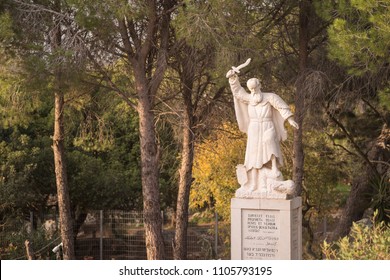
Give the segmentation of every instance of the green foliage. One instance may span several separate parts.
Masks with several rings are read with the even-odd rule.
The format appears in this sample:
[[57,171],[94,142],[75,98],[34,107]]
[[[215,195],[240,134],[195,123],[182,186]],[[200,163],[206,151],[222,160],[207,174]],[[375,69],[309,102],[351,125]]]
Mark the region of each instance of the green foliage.
[[74,151],[68,154],[69,176],[70,174],[69,182],[71,198],[74,207],[78,207],[78,209],[131,209],[138,208],[140,203],[139,199],[140,195],[138,186],[134,186],[131,181],[127,171],[124,165],[117,162],[105,162],[101,159],[90,156],[78,151]]
[[230,68],[233,64],[240,63],[249,57],[253,58],[252,63],[250,67],[257,63],[261,63],[263,47],[268,47],[263,37],[257,35],[260,31],[267,27],[267,22],[264,18],[268,19],[269,13],[268,9],[272,10],[274,4],[261,2],[228,0],[210,0],[208,1],[186,0],[179,9],[173,20],[173,26],[178,40],[184,40],[189,46],[201,49],[213,48],[212,52],[215,56],[215,71],[214,75],[224,77],[226,70]]
[[11,213],[17,210],[40,209],[45,206],[46,199],[49,194],[53,192],[51,176],[47,176],[47,171],[53,170],[49,167],[52,161],[52,156],[50,152],[50,147],[45,148],[40,141],[32,140],[30,136],[17,130],[3,130],[3,137],[0,138],[0,213]]
[[104,1],[106,2],[89,0],[87,1],[72,0],[68,3],[77,11],[75,19],[77,23],[82,27],[92,31],[97,32],[105,37],[110,37],[109,30],[113,30],[114,27],[113,18],[119,11],[125,10],[123,6],[125,1],[115,1],[115,5],[112,1]]
[[[42,100],[38,98],[32,91],[27,90],[28,81],[24,75],[22,68],[22,64],[21,60],[17,58],[5,57],[0,57],[0,117],[1,115],[0,124],[1,125],[6,128],[17,125],[26,126],[31,119],[31,112],[35,110],[40,110],[40,107],[43,107]],[[3,51],[0,47],[0,53]]]
[[[73,71],[71,67],[64,75],[64,85],[66,108],[64,112],[65,120],[68,178],[73,209],[142,209],[140,153],[137,113],[126,104],[105,90],[99,87],[81,83],[79,79],[87,77],[81,75],[79,71]],[[44,211],[47,198],[56,193],[54,174],[52,145],[50,137],[53,132],[53,86],[52,77],[43,57],[33,55],[20,58],[16,57],[4,59],[4,63],[0,65],[0,130],[1,164],[0,199],[3,207],[0,212],[30,209]],[[177,165],[177,148],[174,143],[172,133],[167,125],[162,125],[158,128],[161,150],[161,191],[164,207],[172,207],[175,201],[176,193],[175,174]],[[122,64],[116,68],[118,73],[115,77],[115,81],[124,88],[128,82],[123,74],[126,70]]]
[[[17,56],[8,56],[0,67],[0,131],[1,159],[0,190],[2,203],[0,214],[5,214],[20,210],[25,211],[29,210],[41,211],[46,208],[46,201],[49,196],[55,193],[55,187],[53,161],[53,153],[51,147],[51,137],[53,124],[51,112],[53,104],[53,98],[49,89],[47,76],[41,72],[39,67],[32,69],[29,57],[22,58]],[[43,78],[38,77],[43,74]]]
[[[140,150],[138,126],[139,119],[135,111],[123,101],[113,97],[111,93],[97,92],[89,96],[85,96],[76,102],[77,106],[70,109],[67,115],[69,125],[76,121],[79,125],[70,129],[69,144],[69,183],[71,187],[71,198],[80,208],[97,209],[142,209],[142,198],[140,160]],[[157,124],[157,131],[160,154],[160,181],[161,201],[163,208],[173,207],[176,200],[176,177],[178,149],[171,126],[165,121],[161,119]]]
[[389,178],[386,174],[379,178],[374,178],[372,184],[373,190],[373,194],[371,204],[371,208],[377,211],[376,220],[380,222],[385,222],[389,227],[390,223],[390,182]]
[[218,249],[218,257],[221,259],[230,259],[231,255],[231,226],[230,221],[225,221],[227,222],[219,222],[218,225],[218,233],[219,241],[218,239],[220,249]]
[[68,173],[71,199],[75,207],[82,209],[141,209],[142,203],[140,169],[138,126],[138,119],[135,112],[123,102],[104,91],[97,90],[90,94],[86,94],[70,103],[71,107],[67,110],[68,136]]
[[8,12],[4,12],[6,13],[0,14],[0,42],[3,46],[7,46],[8,44],[12,39],[14,34],[12,28],[12,20],[10,15]]
[[[120,209],[138,208],[142,207],[139,156],[138,120],[132,112],[117,99],[98,91],[80,94],[81,88],[74,87],[67,95],[69,105],[65,111],[66,128],[67,134],[66,140],[68,173],[72,204],[74,208],[84,209],[88,208],[101,209],[113,208]],[[20,73],[15,73],[12,80],[7,80],[10,89],[0,95],[6,103],[11,96],[18,101],[14,106],[1,106],[3,113],[0,141],[1,158],[0,162],[1,172],[0,190],[2,206],[1,213],[18,209],[27,209],[43,211],[46,206],[46,201],[49,196],[56,193],[53,162],[52,141],[50,137],[53,132],[52,96],[48,95],[49,90],[44,83],[39,85],[42,89],[41,94],[36,94],[32,88],[25,88],[25,92],[14,92],[14,84],[20,77]],[[29,95],[33,96],[35,103],[22,101],[25,95],[29,99]],[[8,76],[0,75],[0,79]],[[14,107],[19,110],[14,113]]]
[[[147,25],[148,21],[147,13],[150,6],[147,2],[140,0],[128,1],[124,0],[114,1],[75,0],[71,0],[66,2],[75,12],[75,20],[80,27],[95,34],[103,44],[110,45],[116,40],[118,39],[118,33],[114,32],[118,30],[118,21],[122,21],[125,16],[127,22],[133,21],[136,32],[142,33],[142,29]],[[139,34],[141,38],[143,36]]]
[[328,136],[323,133],[313,130],[313,131],[305,133],[305,185],[305,194],[308,198],[311,205],[314,205],[317,215],[324,215],[329,214],[329,212],[341,205],[341,202],[345,200],[346,193],[339,192],[336,187],[340,181],[344,180],[343,173],[343,167],[342,156],[333,149]]
[[377,211],[374,215],[372,226],[367,226],[363,224],[354,223],[352,227],[349,235],[335,242],[329,243],[325,241],[322,247],[322,251],[326,259],[331,260],[390,260],[390,228],[386,226],[384,222],[377,223],[376,220]]
[[178,15],[175,18],[174,25],[176,33],[179,39],[185,39],[191,46],[200,47],[212,44],[224,45],[229,42],[223,41],[227,38],[230,38],[231,34],[228,33],[234,32],[233,28],[240,22],[239,17],[245,14],[244,5],[239,1],[230,0],[218,1],[214,0],[208,1],[198,1],[186,0],[180,8]]
[[[38,13],[43,19],[34,23],[34,32],[24,32],[11,17],[13,13],[4,12],[3,0],[0,4],[0,206],[0,217],[14,211],[22,213],[31,209],[41,211],[50,195],[55,193],[55,185],[51,144],[53,118],[53,69],[58,61],[63,61],[63,89],[66,94],[66,145],[69,181],[73,208],[142,208],[139,131],[137,114],[128,106],[97,85],[102,82],[92,71],[87,79],[84,64],[73,65],[74,51],[71,47],[51,52],[47,45],[47,32],[51,27],[53,17]],[[184,39],[189,45],[214,54],[204,73],[217,78],[234,64],[253,57],[251,65],[245,69],[250,75],[260,76],[266,88],[276,90],[283,95],[291,96],[291,82],[296,76],[298,28],[297,1],[255,1],[217,0],[206,1],[184,0],[172,17],[176,37],[171,38],[172,45]],[[382,70],[389,65],[389,1],[359,0],[315,1],[314,2],[327,20],[335,19],[329,29],[329,57],[340,63],[342,70],[347,69],[354,75],[374,74],[373,78],[388,72]],[[126,59],[114,61],[115,56],[102,51],[122,44],[117,26],[120,18],[126,17],[128,25],[133,19],[136,35],[142,35],[147,22],[146,1],[117,1],[71,0],[66,2],[67,11],[77,19],[72,28],[81,27],[80,37],[84,29],[96,35],[82,37],[101,65],[107,65],[106,72],[121,90],[131,94],[135,87],[133,74]],[[229,203],[237,187],[235,166],[243,161],[246,139],[230,124],[226,124],[197,147],[193,189],[191,193],[191,209],[196,210],[211,209],[217,211],[226,220],[230,216]],[[321,132],[314,130],[305,134],[305,180],[306,194],[315,212],[315,218],[328,213],[341,205],[344,200],[348,182],[357,170],[356,158],[346,160]],[[160,188],[163,207],[175,207],[177,171],[179,154],[172,127],[164,120],[156,119],[160,161]],[[351,114],[340,117],[362,148],[371,138],[378,126],[378,121],[369,114],[357,115],[354,109],[355,103],[345,102]],[[324,66],[325,49],[321,48],[322,36],[316,36],[310,40],[311,68],[316,69]],[[377,186],[376,194],[373,199],[373,207],[379,210],[379,217],[386,217],[388,181],[381,181]],[[372,90],[379,90],[379,102],[387,111],[390,107],[388,83],[379,88],[375,85]],[[311,16],[310,35],[317,34],[324,23]],[[15,39],[21,40],[14,47],[24,46],[21,52],[4,52]],[[334,143],[351,147],[345,138],[338,137]],[[330,80],[340,78],[335,71],[328,74]],[[182,86],[175,79],[168,81],[176,84],[173,88],[178,89]],[[292,163],[287,161],[285,172],[291,172]],[[84,85],[80,80],[90,80]],[[149,62],[151,73],[154,66]],[[340,185],[344,186],[341,194]]]
[[[35,258],[39,260],[56,260],[56,254],[52,252],[53,247],[57,245],[61,242],[58,236],[58,232],[54,232],[50,234],[45,230],[43,225],[39,225],[37,229],[27,229],[27,225],[25,221],[16,219],[18,217],[13,216],[12,224],[6,224],[4,228],[7,230],[0,231],[0,259],[5,260],[27,260],[26,249],[24,245],[26,240],[29,240],[31,247],[34,252]],[[13,228],[18,230],[9,230]]]
[[378,95],[380,104],[382,105],[385,110],[390,111],[390,87],[388,84],[388,86],[383,89],[384,90],[379,91]]
[[211,223],[215,221],[215,213],[211,210],[213,209],[208,209],[198,212],[196,212],[189,217],[189,223],[194,225],[198,225],[207,224]]
[[156,124],[157,135],[158,139],[158,144],[160,153],[159,172],[159,182],[160,192],[161,208],[165,209],[169,208],[174,209],[176,206],[177,196],[178,176],[177,172],[179,167],[180,162],[179,158],[180,148],[179,143],[177,142],[173,128],[170,122],[166,120],[162,119]]
[[390,25],[388,24],[390,19],[390,5],[389,1],[378,1],[354,0],[352,1],[339,1],[337,8],[338,16],[333,22],[328,31],[329,35],[329,56],[349,68],[350,73],[356,75],[361,75],[368,72],[377,73],[382,70],[386,63],[390,63]]

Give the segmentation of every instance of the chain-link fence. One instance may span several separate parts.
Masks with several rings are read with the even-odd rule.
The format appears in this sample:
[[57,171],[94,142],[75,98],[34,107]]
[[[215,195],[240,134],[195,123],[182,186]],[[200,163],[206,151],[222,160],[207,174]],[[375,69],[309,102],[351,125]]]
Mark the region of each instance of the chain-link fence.
[[[77,259],[128,260],[141,260],[146,259],[145,232],[143,222],[143,213],[138,211],[118,211],[114,210],[104,211],[88,211],[77,216],[75,227],[76,236],[75,241],[75,253]],[[53,215],[36,218],[32,215],[29,219],[12,220],[14,223],[0,226],[0,259],[26,259],[25,240],[29,240],[35,257],[41,259],[55,259],[60,256],[51,250],[61,242],[58,227],[58,217]],[[189,223],[187,235],[187,245],[188,259],[229,259],[229,241],[230,229],[229,225],[219,222],[216,214],[215,217],[206,223]],[[173,252],[172,248],[174,233],[173,212],[162,212],[163,222],[163,234],[167,259],[173,259]]]

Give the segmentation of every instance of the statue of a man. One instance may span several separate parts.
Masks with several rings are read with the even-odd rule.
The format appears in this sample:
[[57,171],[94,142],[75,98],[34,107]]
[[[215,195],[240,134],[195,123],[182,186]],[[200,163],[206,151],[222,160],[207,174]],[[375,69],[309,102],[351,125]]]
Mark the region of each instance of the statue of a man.
[[[247,142],[244,165],[246,173],[246,179],[242,183],[241,192],[248,194],[255,192],[267,193],[267,185],[272,185],[275,191],[285,191],[284,181],[279,168],[283,163],[280,142],[288,137],[284,127],[284,123],[286,119],[293,128],[299,129],[298,125],[293,118],[293,114],[286,103],[276,94],[261,91],[261,85],[259,80],[255,78],[247,80],[247,86],[250,92],[248,94],[240,84],[237,74],[237,70],[233,67],[226,75],[229,80],[230,85],[234,98],[235,111],[239,129],[247,134]],[[270,186],[268,186],[268,192],[270,192]],[[237,168],[243,168],[242,166]]]

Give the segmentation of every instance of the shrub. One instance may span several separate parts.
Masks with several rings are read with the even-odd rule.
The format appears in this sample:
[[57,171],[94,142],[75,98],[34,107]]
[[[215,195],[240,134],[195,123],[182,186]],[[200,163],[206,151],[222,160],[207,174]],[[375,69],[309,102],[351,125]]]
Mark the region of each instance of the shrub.
[[349,236],[342,238],[335,242],[329,243],[325,241],[322,247],[322,251],[326,259],[337,260],[390,260],[390,228],[386,225],[384,221],[378,222],[376,223],[378,212],[375,211],[372,226],[368,226],[363,224],[353,223]]

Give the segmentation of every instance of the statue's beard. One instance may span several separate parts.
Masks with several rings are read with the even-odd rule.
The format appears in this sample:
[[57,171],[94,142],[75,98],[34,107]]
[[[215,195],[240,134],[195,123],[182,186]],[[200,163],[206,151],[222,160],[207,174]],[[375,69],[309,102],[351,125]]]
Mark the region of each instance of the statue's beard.
[[261,103],[261,102],[263,98],[262,94],[260,93],[262,92],[258,92],[256,93],[251,93],[251,97],[250,104],[252,105],[256,105],[260,103]]

